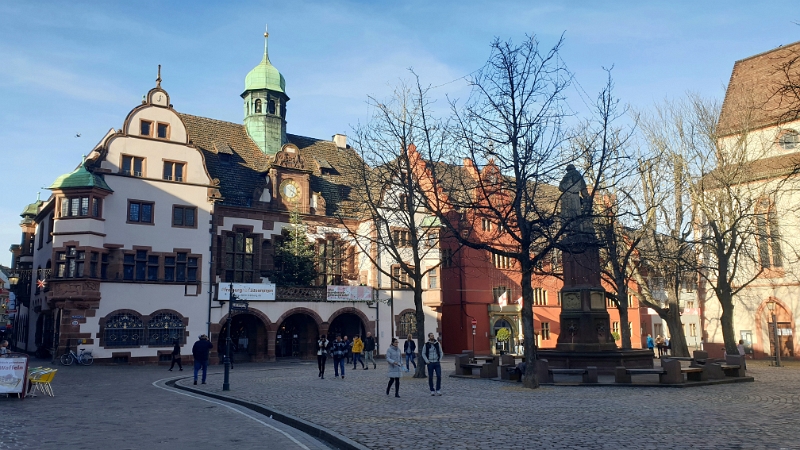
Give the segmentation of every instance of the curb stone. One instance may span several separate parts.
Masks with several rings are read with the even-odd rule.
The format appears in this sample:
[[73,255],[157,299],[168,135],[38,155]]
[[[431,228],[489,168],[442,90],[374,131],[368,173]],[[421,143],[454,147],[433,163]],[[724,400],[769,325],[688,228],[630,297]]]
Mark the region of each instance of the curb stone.
[[312,422],[278,411],[262,404],[246,401],[185,386],[178,385],[177,381],[192,377],[183,377],[185,378],[173,379],[164,384],[174,388],[239,405],[269,417],[273,419],[321,440],[341,450],[372,450],[365,446],[342,435]]

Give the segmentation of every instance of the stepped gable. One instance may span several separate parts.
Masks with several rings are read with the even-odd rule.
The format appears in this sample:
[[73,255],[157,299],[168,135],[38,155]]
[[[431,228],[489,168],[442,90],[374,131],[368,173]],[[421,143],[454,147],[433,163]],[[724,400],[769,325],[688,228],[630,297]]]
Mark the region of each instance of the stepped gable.
[[185,114],[179,114],[185,125],[192,144],[203,152],[207,169],[211,177],[220,180],[220,192],[224,198],[223,204],[233,206],[249,206],[253,199],[255,190],[265,186],[264,173],[270,166],[270,158],[262,153],[258,146],[250,139],[244,125]]
[[720,114],[718,132],[722,137],[748,129],[758,128],[797,120],[800,109],[800,100],[794,90],[786,89],[790,80],[795,89],[800,83],[800,41],[735,62]]
[[359,184],[352,171],[347,169],[348,165],[360,158],[352,147],[340,148],[332,141],[313,138],[291,134],[287,134],[288,141],[298,147],[306,169],[311,171],[310,182],[310,189],[321,194],[326,203],[325,215],[331,216],[338,215],[345,217],[354,217],[356,213],[355,196],[353,190],[358,188]]

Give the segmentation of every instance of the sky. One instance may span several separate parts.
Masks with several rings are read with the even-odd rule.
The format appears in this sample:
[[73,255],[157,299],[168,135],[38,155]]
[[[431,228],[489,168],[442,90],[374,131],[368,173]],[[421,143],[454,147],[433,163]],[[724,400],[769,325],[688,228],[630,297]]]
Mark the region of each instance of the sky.
[[264,26],[269,25],[269,58],[286,78],[288,133],[328,139],[336,133],[346,134],[369,118],[368,96],[388,98],[400,79],[408,79],[412,67],[438,99],[433,109],[446,110],[444,97],[465,98],[468,93],[463,80],[488,60],[492,39],[520,41],[534,34],[545,48],[565,36],[562,58],[576,79],[570,101],[578,109],[596,95],[606,81],[604,68],[612,67],[617,97],[635,111],[645,111],[656,103],[692,92],[722,100],[734,61],[800,40],[800,14],[794,1],[687,1],[653,2],[631,1],[378,1],[333,0],[317,1],[243,1],[21,2],[0,1],[0,193],[0,264],[9,264],[11,257],[5,250],[20,242],[19,213],[40,194],[44,200],[51,194],[45,188],[60,175],[72,171],[110,128],[120,128],[127,114],[155,84],[158,63],[162,65],[162,84],[179,112],[242,123],[244,76],[262,60]]

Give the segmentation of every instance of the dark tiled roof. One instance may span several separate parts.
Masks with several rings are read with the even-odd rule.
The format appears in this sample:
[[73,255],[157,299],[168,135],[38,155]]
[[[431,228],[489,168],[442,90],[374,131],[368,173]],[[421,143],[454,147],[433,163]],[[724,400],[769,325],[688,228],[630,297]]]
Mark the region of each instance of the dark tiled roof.
[[[220,189],[225,204],[237,206],[250,206],[256,189],[265,187],[264,171],[268,170],[271,161],[249,137],[244,126],[239,124],[185,114],[180,114],[192,143],[203,152],[207,169],[211,177],[220,180]],[[219,154],[228,154],[231,156],[221,158]]]
[[731,134],[747,129],[763,127],[798,119],[799,104],[800,98],[791,90],[784,89],[791,84],[797,87],[800,83],[800,41],[738,61],[734,65],[719,120],[718,131],[723,136]]
[[[219,179],[221,193],[224,198],[223,204],[234,206],[251,206],[256,191],[265,188],[264,175],[273,162],[273,157],[264,154],[250,138],[244,125],[185,114],[179,114],[186,126],[191,142],[203,152],[210,177]],[[295,135],[287,134],[288,141],[297,146],[305,166],[310,172],[310,189],[321,194],[326,202],[326,215],[332,216],[340,213],[349,217],[352,206],[350,195],[356,183],[348,173],[345,162],[358,157],[352,148],[339,148],[331,141]]]
[[341,215],[345,217],[353,217],[356,205],[354,203],[355,196],[352,191],[360,185],[352,170],[348,170],[349,165],[360,162],[360,158],[352,147],[342,148],[337,147],[333,141],[318,139],[291,134],[287,134],[288,141],[294,144],[300,149],[300,153],[304,160],[306,168],[312,170],[310,178],[310,189],[321,194],[326,202],[326,215]]

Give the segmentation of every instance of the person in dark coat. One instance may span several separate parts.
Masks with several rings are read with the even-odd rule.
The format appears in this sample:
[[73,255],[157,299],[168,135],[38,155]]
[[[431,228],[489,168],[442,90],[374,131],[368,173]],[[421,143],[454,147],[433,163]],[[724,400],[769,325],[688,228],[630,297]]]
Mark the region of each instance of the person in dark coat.
[[415,360],[416,343],[415,343],[411,334],[409,334],[404,344],[405,364],[407,370],[410,370],[409,363],[413,364],[415,370],[417,366]]
[[206,384],[206,379],[208,364],[210,350],[214,347],[209,341],[207,335],[204,334],[199,337],[199,340],[195,342],[192,349],[192,353],[194,358],[194,385],[197,385],[198,371],[202,368],[202,384]]
[[179,371],[182,371],[181,351],[180,344],[178,338],[173,340],[174,347],[172,353],[172,361],[170,366],[169,371],[172,371],[176,363],[179,367]]
[[346,355],[348,348],[347,344],[343,341],[341,335],[337,335],[335,342],[331,346],[331,352],[333,357],[335,374],[335,378],[339,378],[339,372],[341,369],[341,378],[344,379],[345,375],[345,361]]
[[365,363],[367,366],[364,370],[368,370],[368,365],[371,361],[373,365],[373,369],[377,368],[374,358],[374,354],[376,349],[376,345],[375,338],[373,337],[371,332],[367,332],[364,341],[364,349]]

